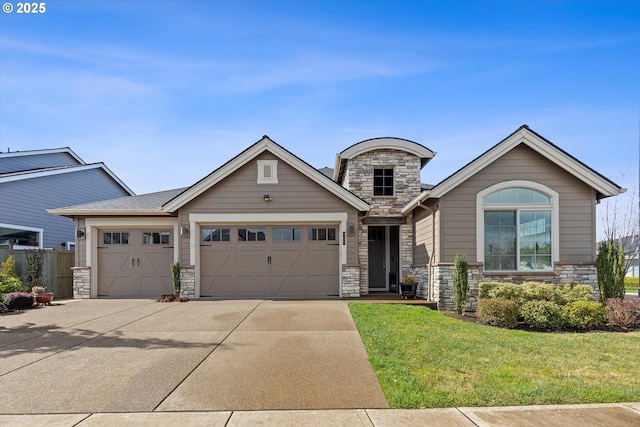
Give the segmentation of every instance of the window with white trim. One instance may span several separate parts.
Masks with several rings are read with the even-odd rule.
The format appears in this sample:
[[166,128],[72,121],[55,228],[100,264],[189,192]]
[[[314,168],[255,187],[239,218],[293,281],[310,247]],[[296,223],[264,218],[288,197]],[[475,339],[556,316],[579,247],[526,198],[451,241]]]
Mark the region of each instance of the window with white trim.
[[260,184],[278,183],[278,176],[277,172],[278,160],[257,160],[258,168],[258,176],[257,183]]
[[557,250],[558,232],[557,193],[534,182],[525,187],[528,183],[519,181],[517,186],[512,187],[501,185],[491,187],[478,195],[478,202],[481,211],[479,223],[482,251],[479,255],[486,271],[552,271]]

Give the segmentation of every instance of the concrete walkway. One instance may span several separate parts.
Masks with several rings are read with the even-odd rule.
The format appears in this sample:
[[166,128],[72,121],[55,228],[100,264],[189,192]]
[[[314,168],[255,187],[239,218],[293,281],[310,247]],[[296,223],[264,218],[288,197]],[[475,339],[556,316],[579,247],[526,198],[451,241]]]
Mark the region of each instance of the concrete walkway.
[[0,426],[24,427],[41,426],[55,426],[106,427],[127,425],[134,426],[203,426],[238,427],[269,426],[292,427],[340,426],[387,427],[540,427],[637,427],[640,423],[640,403],[621,404],[537,406],[521,407],[426,409],[420,410],[374,409],[314,410],[250,411],[110,413],[97,413],[22,415],[0,415]]
[[21,313],[0,316],[0,425],[110,426],[115,425],[210,425],[233,426],[255,425],[470,426],[636,426],[640,425],[640,404],[592,405],[504,408],[458,408],[423,410],[390,410],[369,362],[361,340],[344,301],[196,301],[164,304],[149,300],[115,300],[103,299],[66,302]]

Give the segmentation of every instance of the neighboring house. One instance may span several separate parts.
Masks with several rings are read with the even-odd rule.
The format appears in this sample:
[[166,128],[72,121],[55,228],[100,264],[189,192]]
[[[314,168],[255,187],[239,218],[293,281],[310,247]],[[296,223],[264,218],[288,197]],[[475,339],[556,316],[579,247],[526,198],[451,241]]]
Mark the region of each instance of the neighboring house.
[[420,184],[420,172],[436,153],[415,142],[396,138],[377,138],[359,142],[338,154],[332,176],[329,168],[317,170],[266,136],[189,188],[54,209],[49,212],[74,218],[78,233],[73,289],[77,298],[108,296],[155,296],[171,292],[168,265],[175,260],[180,261],[182,293],[192,298],[303,298],[358,297],[377,291],[394,291],[405,274],[419,279],[418,295],[438,302],[441,309],[453,308],[452,272],[455,253],[465,253],[469,259],[471,292],[477,292],[477,283],[484,280],[579,282],[597,286],[595,267],[596,201],[621,193],[623,189],[523,125],[508,137],[439,184],[430,186]]
[[63,248],[72,249],[75,242],[75,226],[69,219],[49,214],[46,210],[57,206],[84,203],[124,196],[131,196],[135,194],[102,163],[87,164],[69,148],[51,149],[0,153],[0,245],[12,244],[16,248]]

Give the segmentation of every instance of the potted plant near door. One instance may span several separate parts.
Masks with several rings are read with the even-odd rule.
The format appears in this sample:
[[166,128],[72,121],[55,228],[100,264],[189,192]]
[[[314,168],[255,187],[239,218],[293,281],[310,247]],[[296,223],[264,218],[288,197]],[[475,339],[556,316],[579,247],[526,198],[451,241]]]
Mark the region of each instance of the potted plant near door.
[[400,284],[400,292],[401,296],[405,299],[410,298],[416,298],[416,288],[417,282],[414,277],[408,275],[404,275],[401,283]]

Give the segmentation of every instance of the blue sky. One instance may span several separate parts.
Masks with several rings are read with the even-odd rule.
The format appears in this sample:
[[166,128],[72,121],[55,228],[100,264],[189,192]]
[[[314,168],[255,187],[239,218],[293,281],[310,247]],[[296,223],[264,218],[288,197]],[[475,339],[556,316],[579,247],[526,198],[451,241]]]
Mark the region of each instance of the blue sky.
[[69,146],[87,162],[103,162],[138,194],[191,185],[266,134],[315,167],[334,166],[335,154],[360,140],[392,135],[416,141],[439,153],[422,172],[422,182],[437,183],[524,124],[621,185],[637,191],[640,108],[640,1],[248,1],[164,1],[142,0],[80,1],[48,0],[45,14],[20,14],[3,12],[0,17],[0,148],[4,152]]

